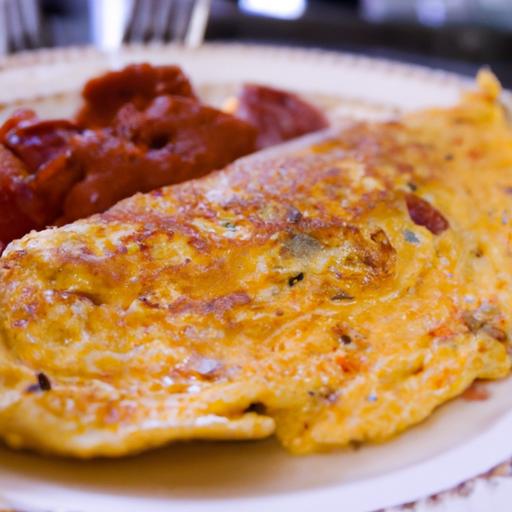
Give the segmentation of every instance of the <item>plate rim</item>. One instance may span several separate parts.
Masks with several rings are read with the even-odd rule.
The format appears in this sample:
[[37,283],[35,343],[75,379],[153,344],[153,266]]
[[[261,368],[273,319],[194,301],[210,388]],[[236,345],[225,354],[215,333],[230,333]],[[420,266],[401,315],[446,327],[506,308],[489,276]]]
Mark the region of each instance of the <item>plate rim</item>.
[[377,57],[341,50],[324,49],[319,47],[310,47],[295,45],[276,45],[269,43],[262,44],[239,42],[214,41],[205,43],[198,47],[188,47],[179,43],[164,43],[152,42],[147,44],[141,43],[124,44],[114,50],[102,50],[92,45],[74,45],[65,47],[45,48],[24,51],[0,57],[0,73],[5,70],[59,62],[71,61],[81,56],[104,58],[109,58],[119,53],[127,54],[136,53],[142,50],[163,50],[167,48],[176,49],[191,54],[197,53],[234,51],[250,53],[269,54],[285,56],[294,59],[310,59],[344,63],[349,64],[353,67],[361,67],[377,69],[382,72],[389,71],[395,75],[400,74],[405,78],[418,77],[427,77],[431,81],[435,81],[439,85],[451,83],[459,86],[466,87],[474,82],[472,78],[462,74],[438,68],[432,68],[425,65],[410,63],[383,57]]

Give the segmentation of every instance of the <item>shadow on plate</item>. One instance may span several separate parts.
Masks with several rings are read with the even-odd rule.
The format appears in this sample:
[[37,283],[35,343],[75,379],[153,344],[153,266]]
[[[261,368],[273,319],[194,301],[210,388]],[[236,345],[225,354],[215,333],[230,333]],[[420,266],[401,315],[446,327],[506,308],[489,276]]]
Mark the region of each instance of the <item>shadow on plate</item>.
[[309,456],[294,456],[289,454],[273,439],[248,442],[191,442],[172,445],[135,456],[118,459],[98,459],[87,461],[41,456],[0,447],[0,482],[11,482],[21,489],[43,484],[56,489],[63,486],[69,491],[107,493],[135,497],[167,498],[203,500],[230,499],[274,495],[328,487],[370,478],[381,475],[416,464],[468,442],[487,430],[501,417],[510,411],[512,381],[508,379],[488,386],[492,391],[491,399],[482,402],[452,401],[441,408],[425,422],[387,443],[364,446],[358,450],[350,449]]

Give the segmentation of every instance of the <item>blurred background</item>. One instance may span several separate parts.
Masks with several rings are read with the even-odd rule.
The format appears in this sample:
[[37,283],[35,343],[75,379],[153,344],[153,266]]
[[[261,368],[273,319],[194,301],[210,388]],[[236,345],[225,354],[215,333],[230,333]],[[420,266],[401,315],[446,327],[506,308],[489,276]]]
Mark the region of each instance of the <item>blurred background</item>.
[[[490,65],[506,87],[512,87],[512,0],[212,0],[205,35],[206,40],[252,42],[307,46],[347,51],[426,65],[471,75],[482,65]],[[40,0],[37,13],[38,35],[28,46],[53,46],[93,44],[106,49],[114,47],[123,40],[118,21],[127,13],[129,0]],[[9,53],[25,47],[5,40],[0,50]],[[142,0],[155,11],[162,0]],[[130,40],[142,40],[152,38],[142,33]],[[8,27],[10,13],[0,15]],[[17,0],[27,7],[32,0]],[[180,5],[192,0],[172,0]]]

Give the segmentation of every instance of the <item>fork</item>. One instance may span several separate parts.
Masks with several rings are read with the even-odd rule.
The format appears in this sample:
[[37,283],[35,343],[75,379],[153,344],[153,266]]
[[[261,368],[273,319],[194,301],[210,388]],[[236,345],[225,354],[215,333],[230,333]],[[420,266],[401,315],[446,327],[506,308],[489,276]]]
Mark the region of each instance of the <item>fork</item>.
[[187,46],[194,47],[198,46],[203,42],[211,4],[211,0],[132,0],[131,12],[123,34],[123,42],[179,41]]
[[[124,43],[160,41],[179,41],[190,47],[197,47],[203,42],[212,0],[89,0],[95,43],[103,49],[116,49]],[[43,46],[44,41],[38,0],[0,0],[0,55],[12,52],[35,48]]]
[[0,55],[12,52],[27,50],[43,46],[43,36],[41,28],[41,18],[39,8],[39,4],[37,0],[0,0]]

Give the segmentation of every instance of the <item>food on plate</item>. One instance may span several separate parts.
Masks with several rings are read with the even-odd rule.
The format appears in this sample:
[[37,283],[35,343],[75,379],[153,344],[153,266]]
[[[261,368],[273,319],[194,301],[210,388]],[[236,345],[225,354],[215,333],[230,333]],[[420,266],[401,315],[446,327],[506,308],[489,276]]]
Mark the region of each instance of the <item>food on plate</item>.
[[41,229],[53,222],[58,215],[67,190],[80,178],[76,169],[68,166],[70,154],[70,140],[77,132],[77,128],[69,121],[64,120],[50,121],[40,121],[32,111],[21,110],[17,112],[0,127],[0,196],[6,198],[0,204],[0,254],[4,245],[14,238],[18,238],[32,229]]
[[215,169],[221,168],[241,156],[254,151],[255,133],[253,127],[228,114],[200,104],[194,100],[174,96],[161,96],[156,98],[143,110],[137,110],[130,104],[120,109],[109,130],[87,131],[75,137],[72,142],[74,161],[79,167],[83,178],[70,189],[64,201],[61,222],[67,222],[105,210],[120,200],[137,192],[146,192],[170,183],[177,183],[201,176]]
[[121,70],[109,72],[103,75],[92,79],[86,83],[82,92],[84,104],[75,117],[80,126],[88,128],[100,128],[110,126],[119,110],[128,103],[133,105],[137,110],[144,110],[157,96],[177,96],[198,100],[189,80],[178,66],[156,66],[146,63],[129,65]]
[[[256,150],[261,144],[269,145],[326,127],[325,118],[317,109],[291,93],[254,85],[242,89],[240,106],[246,105],[239,117],[201,103],[184,73],[177,66],[154,66],[147,64],[134,64],[91,80],[84,86],[83,105],[73,120],[39,120],[33,111],[19,110],[0,129],[0,252],[7,243],[33,229],[40,229],[53,224],[60,225],[107,209],[121,199],[165,185],[177,183],[202,176]],[[248,97],[246,90],[254,91]]]
[[311,132],[320,130],[328,127],[328,122],[324,114],[296,95],[289,92],[255,84],[246,84],[242,88],[236,101],[234,114],[239,118],[244,120],[258,128],[257,145],[259,149],[275,145]]
[[274,435],[293,453],[309,453],[360,442],[385,440],[428,417],[437,406],[464,392],[476,379],[500,379],[510,372],[511,247],[512,131],[498,100],[499,86],[491,75],[481,74],[478,88],[453,108],[428,110],[383,123],[360,122],[240,160],[223,170],[200,179],[128,198],[106,212],[65,226],[32,233],[9,245],[0,260],[0,435],[10,446],[79,457],[126,455],[182,439],[256,439]]

